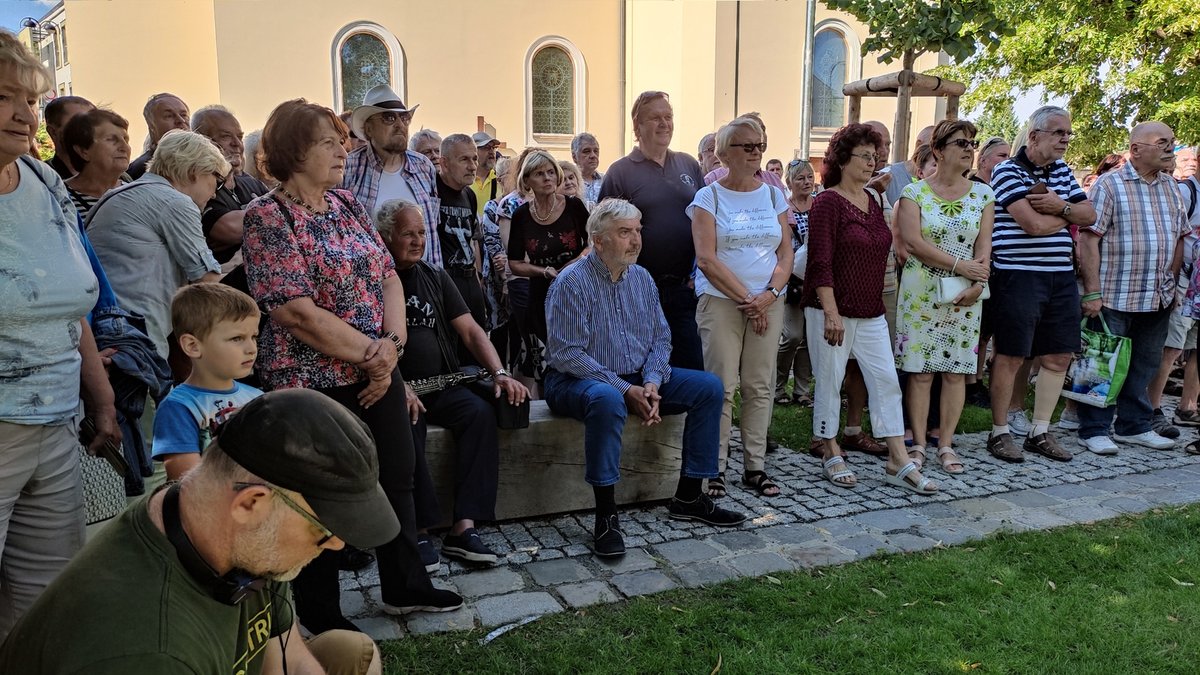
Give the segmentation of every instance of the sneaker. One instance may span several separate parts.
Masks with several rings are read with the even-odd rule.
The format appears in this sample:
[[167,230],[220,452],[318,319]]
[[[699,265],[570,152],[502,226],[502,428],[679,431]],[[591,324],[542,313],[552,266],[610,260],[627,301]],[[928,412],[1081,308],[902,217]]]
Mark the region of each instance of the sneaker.
[[1119,449],[1112,439],[1104,435],[1087,438],[1080,438],[1080,445],[1092,452],[1099,455],[1116,455]]
[[467,528],[461,535],[448,535],[443,538],[441,551],[444,555],[473,563],[484,563],[495,564],[498,559],[497,555],[484,544],[474,528]]
[[370,553],[352,546],[347,545],[338,552],[338,569],[344,571],[357,571],[366,567],[375,562],[375,557]]
[[1152,414],[1151,423],[1151,427],[1154,432],[1167,439],[1173,440],[1179,438],[1181,431],[1170,423],[1161,409],[1155,409]]
[[1007,414],[1007,423],[1013,435],[1020,436],[1027,436],[1033,425],[1023,410],[1009,410]]
[[1163,450],[1172,448],[1176,445],[1174,441],[1159,434],[1154,431],[1148,431],[1143,433],[1131,436],[1114,435],[1113,440],[1121,442],[1141,446],[1146,448]]
[[987,449],[990,454],[997,458],[1010,463],[1019,463],[1024,461],[1024,456],[1021,450],[1015,445],[1011,434],[1001,434],[998,436],[990,436],[987,442]]
[[1064,408],[1057,425],[1060,430],[1072,431],[1080,429],[1080,424],[1077,413],[1073,408]]
[[693,520],[716,526],[734,526],[744,522],[747,518],[743,514],[717,507],[710,498],[705,495],[700,495],[695,500],[688,502],[682,501],[677,498],[672,499],[668,506],[670,518],[680,520]]
[[1200,426],[1200,411],[1194,410],[1181,410],[1177,408],[1173,416],[1173,420],[1174,424],[1184,426],[1191,426],[1195,427]]
[[1063,448],[1049,432],[1027,437],[1022,447],[1026,451],[1042,455],[1052,460],[1064,462],[1070,461],[1073,457],[1071,453]]
[[441,565],[439,553],[428,535],[418,535],[418,548],[421,560],[427,573],[434,573],[438,571]]
[[399,616],[417,612],[447,612],[459,609],[463,604],[463,599],[459,594],[446,590],[434,588],[417,592],[409,591],[402,605],[389,604],[386,600],[382,602],[382,610],[386,613]]
[[619,520],[617,514],[613,514],[600,522],[594,534],[593,551],[598,557],[615,557],[624,555],[626,551],[622,533],[619,528]]

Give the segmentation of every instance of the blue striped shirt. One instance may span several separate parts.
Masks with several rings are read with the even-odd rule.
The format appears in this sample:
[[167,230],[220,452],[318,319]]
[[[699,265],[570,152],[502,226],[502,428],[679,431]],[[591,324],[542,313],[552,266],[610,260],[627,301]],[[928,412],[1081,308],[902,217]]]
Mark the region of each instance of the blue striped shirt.
[[582,379],[596,379],[607,383],[624,393],[632,386],[619,375],[642,374],[643,382],[659,385],[669,380],[671,343],[670,331],[661,307],[656,285],[647,270],[635,264],[630,266],[618,281],[614,282],[607,267],[597,254],[593,253],[564,269],[550,287],[546,302],[548,339],[546,358],[548,365],[558,371]]
[[996,269],[1053,272],[1073,272],[1073,241],[1065,218],[1062,228],[1051,234],[1036,236],[1026,233],[1007,210],[1009,206],[1028,195],[1032,187],[1039,182],[1045,183],[1048,189],[1071,204],[1086,201],[1087,197],[1076,181],[1068,165],[1060,159],[1030,171],[1031,165],[1022,146],[1016,156],[997,165],[993,171],[991,185],[996,197],[992,255]]

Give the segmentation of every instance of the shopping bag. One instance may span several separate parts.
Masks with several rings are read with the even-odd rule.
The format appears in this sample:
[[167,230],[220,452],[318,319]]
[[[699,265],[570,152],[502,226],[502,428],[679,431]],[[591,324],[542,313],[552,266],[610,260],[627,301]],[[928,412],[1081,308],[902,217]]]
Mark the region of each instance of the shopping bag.
[[1131,357],[1132,343],[1130,338],[1111,334],[1102,313],[1099,320],[1104,331],[1097,331],[1087,328],[1087,320],[1081,321],[1081,333],[1082,351],[1076,356],[1068,370],[1063,392],[1064,397],[1086,404],[1098,407],[1106,407],[1114,405],[1127,376]]

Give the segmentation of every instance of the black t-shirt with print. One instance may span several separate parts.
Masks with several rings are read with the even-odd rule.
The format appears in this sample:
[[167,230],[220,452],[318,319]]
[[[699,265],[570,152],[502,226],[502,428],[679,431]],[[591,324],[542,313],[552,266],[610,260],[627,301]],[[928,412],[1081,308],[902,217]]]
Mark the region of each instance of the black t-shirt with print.
[[438,195],[440,199],[438,232],[444,264],[449,269],[463,269],[475,266],[475,254],[473,242],[482,239],[482,233],[476,213],[476,196],[469,186],[457,191],[447,185],[438,174],[437,179]]
[[[444,269],[419,263],[414,266],[397,272],[405,293],[405,308],[408,338],[403,359],[399,363],[400,372],[406,381],[420,379],[446,373],[449,369],[438,342],[437,333],[438,321],[444,321],[446,334],[450,339],[449,348],[453,354],[457,346],[457,338],[450,321],[469,313],[469,309],[451,278]],[[444,316],[439,315],[435,299],[439,300]]]

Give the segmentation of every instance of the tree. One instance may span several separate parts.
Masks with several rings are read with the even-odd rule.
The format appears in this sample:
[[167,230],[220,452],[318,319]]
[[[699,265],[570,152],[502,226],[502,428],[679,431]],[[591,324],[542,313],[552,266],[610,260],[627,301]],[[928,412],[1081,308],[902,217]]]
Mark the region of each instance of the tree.
[[982,142],[991,137],[1000,137],[1011,143],[1021,128],[1013,109],[1011,99],[1006,101],[990,102],[979,107],[972,120],[977,128],[977,137]]
[[1000,105],[1017,93],[1041,88],[1047,96],[1066,98],[1076,136],[1069,149],[1068,162],[1090,164],[1127,144],[1130,124],[1157,118],[1171,126],[1179,140],[1194,143],[1200,140],[1200,13],[1195,0],[1052,0],[1031,3],[1023,0],[995,0],[997,16],[1014,27],[1011,35],[1002,38],[997,49],[976,54],[944,73],[969,84],[964,104],[971,107]]
[[[939,2],[920,0],[822,0],[829,8],[849,13],[867,26],[870,36],[862,45],[863,57],[872,52],[880,52],[879,61],[888,64],[900,58],[903,70],[911,72],[917,58],[925,53],[943,51],[959,62],[972,57],[981,46],[986,50],[994,49],[1001,36],[1009,34],[1010,27],[998,18],[993,9],[993,0],[943,0]],[[895,154],[901,158],[906,154],[911,94],[910,87],[902,83],[898,95],[896,123],[894,128]]]

